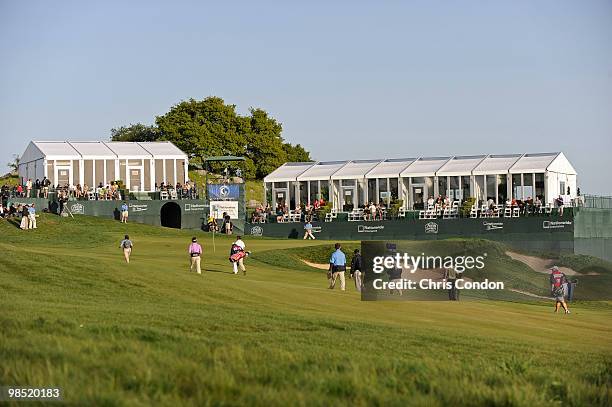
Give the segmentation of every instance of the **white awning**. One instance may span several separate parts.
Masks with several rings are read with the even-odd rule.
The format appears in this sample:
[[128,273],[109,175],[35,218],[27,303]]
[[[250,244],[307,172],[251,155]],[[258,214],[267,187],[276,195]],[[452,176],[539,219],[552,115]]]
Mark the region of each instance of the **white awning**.
[[400,177],[420,177],[435,176],[436,172],[447,162],[452,158],[450,157],[422,157],[415,161],[403,171],[401,172]]
[[322,180],[329,179],[333,174],[348,163],[348,161],[332,161],[328,162],[318,162],[310,168],[296,178],[299,181]]
[[312,167],[316,163],[312,162],[289,162],[284,164],[265,177],[264,178],[264,182],[285,182],[296,181],[297,177],[305,171]]
[[461,176],[463,175],[468,176],[472,174],[472,170],[487,156],[484,155],[478,155],[474,156],[456,156],[444,164],[436,173],[437,176]]
[[347,179],[363,179],[369,171],[382,161],[380,160],[355,160],[350,162],[336,172],[330,178],[336,180]]
[[399,158],[397,159],[387,159],[381,162],[370,171],[366,174],[366,178],[392,178],[399,177],[400,173],[416,160],[416,158]]

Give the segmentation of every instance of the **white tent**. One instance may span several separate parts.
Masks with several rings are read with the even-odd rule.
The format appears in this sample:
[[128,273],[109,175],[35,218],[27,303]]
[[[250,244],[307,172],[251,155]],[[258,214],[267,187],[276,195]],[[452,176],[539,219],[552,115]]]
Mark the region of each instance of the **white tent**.
[[52,185],[82,185],[95,186],[100,184],[107,185],[112,181],[121,180],[132,191],[155,191],[155,184],[171,184],[187,182],[188,156],[170,142],[140,142],[64,141],[31,141],[20,159],[19,168],[19,175],[22,181],[48,178]]
[[298,203],[309,203],[321,197],[333,202],[334,207],[343,209],[347,206],[361,206],[370,201],[387,203],[398,198],[408,209],[420,205],[430,196],[444,195],[459,200],[474,197],[479,200],[492,199],[500,204],[511,198],[522,199],[538,196],[545,202],[550,203],[559,195],[568,195],[571,199],[576,195],[576,172],[563,153],[553,153],[538,153],[407,158],[401,159],[363,160],[284,164],[264,179],[266,190],[273,190],[274,199],[267,198],[272,203],[288,200],[292,209]]

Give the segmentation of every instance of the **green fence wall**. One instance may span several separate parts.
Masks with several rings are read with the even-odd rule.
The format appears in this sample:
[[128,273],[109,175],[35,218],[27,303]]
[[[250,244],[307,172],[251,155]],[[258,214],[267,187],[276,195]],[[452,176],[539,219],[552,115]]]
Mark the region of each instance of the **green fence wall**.
[[[408,240],[421,240],[444,239],[462,237],[479,238],[505,242],[513,247],[525,249],[552,252],[574,252],[574,218],[570,215],[563,218],[549,217],[482,219],[467,219],[403,220],[372,222],[333,222],[313,223],[314,235],[320,239],[347,240],[379,240],[383,239]],[[303,223],[276,223],[274,224],[246,224],[245,231],[246,235],[286,238],[303,238]]]
[[603,209],[587,208],[581,207],[576,215],[576,225],[574,230],[575,246],[575,253],[589,255],[601,258],[612,262],[612,209]]
[[[200,229],[206,220],[209,209],[208,203],[203,200],[131,200],[127,201],[129,208],[129,221],[157,226],[162,226],[162,208],[178,211],[180,215],[180,227],[184,229]],[[119,219],[119,209],[123,201],[100,201],[76,200],[67,202],[66,206],[74,216],[85,215]],[[58,213],[59,204],[55,201],[50,201],[42,199],[24,198],[14,198],[9,202],[20,203],[35,203],[39,210],[48,208],[50,212]]]

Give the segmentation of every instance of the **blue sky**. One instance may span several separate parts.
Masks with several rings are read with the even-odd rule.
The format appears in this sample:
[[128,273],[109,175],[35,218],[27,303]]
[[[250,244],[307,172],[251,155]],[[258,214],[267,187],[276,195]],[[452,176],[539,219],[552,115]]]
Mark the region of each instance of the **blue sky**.
[[2,172],[13,154],[21,154],[30,139],[108,140],[110,128],[137,122],[149,123],[180,100],[216,95],[237,106],[243,114],[250,106],[264,108],[283,123],[285,139],[309,148],[316,160],[519,152],[564,151],[577,169],[582,193],[612,194],[609,160],[612,144],[612,1],[468,1],[300,2],[137,2],[0,1],[0,165]]

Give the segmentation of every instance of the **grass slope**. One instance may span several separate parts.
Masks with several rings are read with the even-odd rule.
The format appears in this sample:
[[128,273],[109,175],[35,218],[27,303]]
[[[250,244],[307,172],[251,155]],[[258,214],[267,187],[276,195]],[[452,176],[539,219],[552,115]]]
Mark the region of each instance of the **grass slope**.
[[[191,232],[173,230],[83,217],[72,220],[43,214],[37,231],[21,231],[8,222],[0,222],[0,310],[0,385],[41,386],[62,386],[69,405],[454,405],[597,405],[604,406],[612,403],[612,311],[577,304],[571,316],[553,315],[549,306],[495,302],[361,302],[352,288],[345,292],[327,290],[322,273],[296,273],[289,266],[256,260],[261,252],[322,244],[297,240],[249,239],[246,244],[255,253],[247,262],[248,276],[232,276],[227,258],[230,239],[217,237],[215,253],[210,238],[199,234],[205,249],[203,277],[188,273],[186,251]],[[118,242],[126,231],[136,242],[131,265],[123,265]]]

